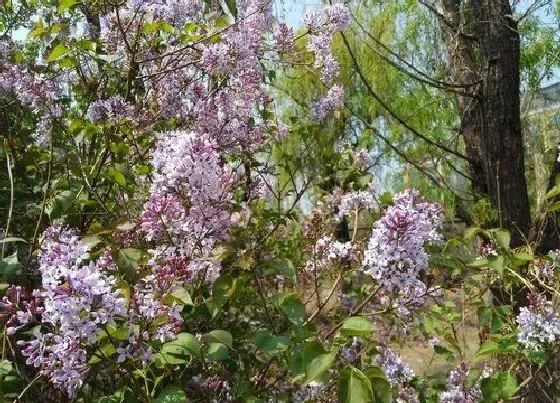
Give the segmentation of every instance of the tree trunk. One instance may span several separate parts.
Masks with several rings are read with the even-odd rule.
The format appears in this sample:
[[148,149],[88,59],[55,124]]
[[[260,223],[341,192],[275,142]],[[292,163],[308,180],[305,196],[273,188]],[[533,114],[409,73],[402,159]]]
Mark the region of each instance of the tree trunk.
[[520,86],[519,67],[520,41],[516,23],[512,17],[512,10],[507,0],[475,0],[462,2],[455,0],[443,0],[443,10],[440,15],[446,47],[449,55],[449,70],[455,82],[464,84],[470,88],[470,96],[459,96],[458,103],[461,116],[461,133],[465,143],[475,192],[490,199],[499,213],[499,225],[509,229],[512,234],[512,246],[521,246],[530,229],[530,209],[525,175],[523,142],[520,117]]

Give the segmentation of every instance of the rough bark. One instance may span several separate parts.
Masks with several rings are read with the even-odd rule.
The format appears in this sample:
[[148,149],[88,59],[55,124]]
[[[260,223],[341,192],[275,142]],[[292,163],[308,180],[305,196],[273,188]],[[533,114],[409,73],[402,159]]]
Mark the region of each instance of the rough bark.
[[512,246],[522,245],[530,229],[530,209],[525,174],[523,141],[520,116],[519,71],[520,40],[517,25],[512,16],[512,10],[507,0],[442,0],[442,11],[439,15],[441,22],[444,39],[449,56],[449,69],[454,81],[470,85],[470,96],[458,95],[458,103],[461,116],[461,132],[470,161],[469,166],[473,180],[473,190],[480,195],[487,196],[494,204],[499,214],[499,224],[512,232]]

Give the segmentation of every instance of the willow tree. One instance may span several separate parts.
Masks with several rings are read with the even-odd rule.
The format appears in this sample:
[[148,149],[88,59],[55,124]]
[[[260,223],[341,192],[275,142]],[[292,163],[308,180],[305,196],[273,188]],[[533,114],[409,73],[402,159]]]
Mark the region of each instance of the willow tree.
[[[497,213],[494,224],[507,228],[512,232],[512,246],[520,246],[528,239],[541,245],[542,250],[557,247],[558,241],[555,218],[547,209],[547,204],[537,207],[538,214],[531,216],[531,202],[525,172],[525,150],[520,103],[521,91],[537,87],[544,77],[548,77],[556,64],[558,52],[553,43],[539,47],[541,55],[524,60],[523,55],[534,54],[534,32],[549,35],[546,26],[539,24],[538,11],[550,6],[550,2],[538,0],[520,12],[509,1],[498,0],[395,2],[387,6],[371,2],[353,4],[354,22],[352,31],[342,34],[342,40],[355,72],[359,87],[384,111],[388,119],[421,144],[425,144],[427,152],[442,156],[453,169],[453,175],[468,179],[474,199],[486,198],[491,201]],[[426,90],[427,99],[440,97],[446,93],[455,104],[457,128],[449,128],[446,135],[439,135],[428,125],[417,122],[412,114],[399,107],[403,103],[399,100],[411,92],[409,87],[395,89],[396,98],[387,97],[382,85],[372,80],[370,72],[361,55],[364,49],[376,54],[389,65]],[[369,26],[364,15],[377,7],[391,8],[397,27],[395,31],[400,40],[385,37]],[[541,63],[542,76],[524,84],[521,79],[522,70],[535,69],[537,63]],[[421,19],[423,32],[433,30],[432,35],[418,36],[417,19]],[[549,168],[551,188],[559,168],[557,164]],[[433,115],[426,120],[436,122],[437,109],[432,108]],[[557,18],[552,13],[550,19]]]

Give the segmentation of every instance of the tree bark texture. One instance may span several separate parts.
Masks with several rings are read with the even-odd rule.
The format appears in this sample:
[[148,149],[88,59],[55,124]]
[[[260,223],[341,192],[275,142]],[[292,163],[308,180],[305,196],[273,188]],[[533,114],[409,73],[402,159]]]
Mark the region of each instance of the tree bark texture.
[[507,0],[442,0],[440,18],[444,40],[449,57],[449,71],[454,81],[466,85],[470,95],[458,95],[458,102],[461,118],[461,133],[466,147],[475,192],[488,197],[498,210],[500,225],[510,230],[512,234],[512,246],[521,246],[529,233],[531,224],[530,209],[525,172],[523,141],[520,112],[520,74],[519,70],[520,50],[520,40],[516,22],[513,18],[511,6]]

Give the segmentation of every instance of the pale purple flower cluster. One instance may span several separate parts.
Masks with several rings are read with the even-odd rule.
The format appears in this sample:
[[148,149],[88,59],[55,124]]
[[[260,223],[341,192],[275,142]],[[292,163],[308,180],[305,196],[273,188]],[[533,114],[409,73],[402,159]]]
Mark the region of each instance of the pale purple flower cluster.
[[341,4],[336,4],[331,6],[327,6],[320,10],[307,13],[303,19],[310,33],[309,42],[307,48],[315,56],[314,67],[320,69],[322,73],[322,78],[325,82],[329,82],[338,76],[339,70],[339,66],[331,52],[332,41],[334,33],[344,30],[348,25],[350,21],[350,16],[347,7]]
[[316,241],[314,251],[314,257],[306,262],[305,270],[308,272],[313,272],[316,268],[329,269],[337,262],[348,262],[357,261],[359,258],[360,250],[358,245],[353,244],[350,242],[341,242],[325,236]]
[[353,192],[345,193],[342,197],[339,204],[337,217],[340,221],[344,216],[349,216],[355,213],[357,209],[359,210],[364,209],[368,210],[373,209],[376,205],[376,201],[373,192],[369,191],[357,191]]
[[330,115],[336,111],[341,109],[344,105],[344,87],[341,85],[335,84],[329,90],[326,96],[316,102],[313,106],[312,111],[312,115],[313,119],[318,121]]
[[418,393],[413,387],[407,386],[408,387],[403,387],[399,389],[398,393],[398,397],[396,400],[397,403],[420,403],[420,399],[419,398]]
[[152,267],[154,277],[167,282],[188,282],[199,275],[209,281],[213,281],[219,274],[219,263],[208,256],[216,243],[228,237],[228,230],[231,223],[229,210],[232,202],[233,175],[227,165],[222,164],[217,148],[218,144],[207,135],[198,135],[193,132],[173,131],[159,134],[157,147],[152,156],[152,164],[155,170],[150,197],[140,217],[140,225],[148,240],[158,241],[158,246],[150,252],[152,256],[149,263]]
[[39,261],[43,287],[40,293],[44,306],[42,314],[42,323],[52,326],[53,331],[45,334],[36,333],[36,339],[28,343],[24,343],[23,355],[27,357],[26,363],[41,368],[41,374],[48,377],[57,388],[65,389],[71,399],[76,397],[81,386],[87,369],[87,355],[85,346],[95,341],[102,331],[102,325],[114,324],[114,319],[126,313],[126,300],[115,287],[115,278],[109,275],[93,261],[89,261],[88,248],[78,237],[74,231],[50,226],[45,232]]
[[359,366],[360,362],[360,358],[362,351],[362,346],[360,342],[358,337],[353,337],[351,342],[349,346],[342,348],[340,351],[343,362],[344,361],[355,366]]
[[359,149],[354,152],[354,160],[356,164],[360,167],[366,167],[371,161],[370,153],[367,149],[363,148]]
[[200,392],[204,393],[205,396],[212,395],[212,403],[222,403],[231,402],[234,400],[231,389],[231,385],[229,381],[221,379],[219,376],[215,375],[209,378],[204,379],[200,375],[192,377],[191,382],[192,387],[196,389]]
[[276,50],[281,54],[287,53],[293,49],[295,43],[294,30],[285,23],[280,21],[275,27],[273,35]]
[[180,331],[183,321],[181,316],[182,306],[175,303],[166,306],[162,301],[172,289],[169,283],[164,289],[154,276],[148,276],[134,287],[134,292],[130,299],[130,304],[128,308],[128,317],[123,326],[129,329],[128,342],[120,343],[117,349],[118,356],[117,361],[122,362],[128,359],[140,360],[144,367],[150,362],[154,360],[154,352],[149,342],[155,341],[162,343],[174,339],[176,334]]
[[210,44],[205,47],[202,53],[202,62],[205,69],[212,73],[216,73],[225,74],[229,73],[234,66],[235,58],[230,54],[231,50],[229,45],[223,42]]
[[181,231],[182,221],[185,217],[186,213],[183,203],[176,194],[169,193],[167,194],[156,194],[150,197],[149,201],[145,204],[144,209],[140,216],[140,226],[145,233],[148,240],[159,239],[167,236],[171,237]]
[[59,118],[62,114],[62,109],[59,102],[60,90],[56,86],[54,81],[40,74],[25,70],[16,65],[6,64],[0,74],[0,90],[6,91],[12,93],[23,105],[31,108],[32,112],[36,115],[38,119],[34,135],[35,143],[40,146],[47,146],[50,142],[53,123],[54,119]]
[[311,381],[306,384],[302,387],[295,390],[292,395],[292,401],[295,403],[309,403],[317,401],[325,390],[324,386],[321,382],[315,381]]
[[364,273],[370,275],[389,291],[404,292],[408,286],[416,287],[419,280],[419,276],[428,268],[428,256],[424,248],[424,244],[431,241],[439,241],[441,237],[438,231],[441,227],[443,218],[441,207],[436,204],[425,203],[420,198],[419,192],[415,190],[408,190],[394,196],[394,205],[388,208],[381,219],[376,223],[363,260]]
[[[155,172],[151,189],[151,200],[147,206],[149,214],[142,216],[142,226],[145,231],[153,234],[150,239],[162,231],[153,221],[153,215],[163,216],[167,231],[173,240],[173,244],[186,250],[201,249],[208,252],[216,241],[227,237],[227,230],[230,221],[228,209],[231,204],[233,176],[227,165],[223,165],[217,150],[218,144],[206,135],[198,135],[193,132],[173,131],[159,134],[157,147],[153,154],[152,162]],[[184,210],[178,205],[184,203]]]
[[0,320],[7,325],[6,331],[8,335],[13,335],[28,324],[36,321],[37,316],[42,314],[44,310],[39,290],[34,290],[29,297],[20,286],[11,286],[6,289],[5,294],[0,302]]
[[332,260],[339,259],[353,260],[357,260],[359,253],[359,247],[356,245],[354,245],[350,242],[341,242],[325,236],[320,239],[316,242],[316,254],[322,259]]
[[490,256],[497,256],[497,251],[494,244],[491,242],[485,242],[481,247],[479,253],[479,257],[477,258],[486,258]]
[[341,292],[337,295],[339,300],[341,310],[348,313],[353,312],[359,305],[358,300],[354,297],[348,294]]
[[87,112],[88,116],[93,123],[97,123],[101,121],[106,121],[112,124],[116,124],[126,119],[132,119],[134,111],[134,108],[120,96],[114,96],[104,100],[99,100],[92,102]]
[[560,339],[560,317],[553,307],[550,301],[547,301],[546,297],[533,292],[528,295],[529,305],[521,308],[516,320],[518,327],[518,331],[517,340],[528,349],[533,350],[540,350]]
[[480,382],[491,375],[491,369],[485,369],[477,381],[471,386],[468,385],[468,379],[469,369],[467,364],[463,362],[460,362],[455,369],[450,372],[446,384],[446,390],[438,394],[438,403],[473,403],[481,401],[482,397],[482,392],[480,386]]
[[391,385],[397,385],[407,383],[414,377],[414,373],[397,353],[386,347],[378,347],[379,353],[375,358],[376,364],[382,369]]

